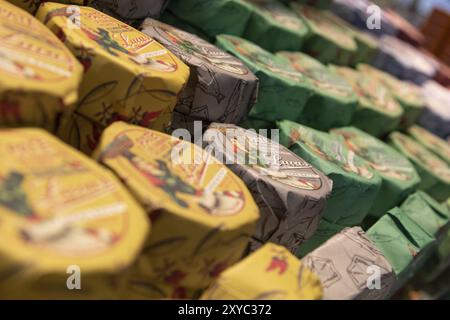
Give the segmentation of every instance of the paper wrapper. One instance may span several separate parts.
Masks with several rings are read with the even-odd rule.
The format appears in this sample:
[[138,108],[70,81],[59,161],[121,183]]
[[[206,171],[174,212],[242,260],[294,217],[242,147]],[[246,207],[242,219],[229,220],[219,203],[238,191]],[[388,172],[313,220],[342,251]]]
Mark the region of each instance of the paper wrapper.
[[450,213],[444,204],[442,205],[422,191],[418,191],[407,198],[402,204],[400,208],[410,219],[414,221],[420,226],[429,234],[433,236],[440,241],[445,237],[450,226]]
[[410,81],[420,86],[435,76],[438,65],[437,62],[414,47],[396,38],[389,36],[383,36],[380,40],[380,49],[371,64],[378,68],[383,70],[395,76],[400,79]]
[[178,19],[186,22],[201,30],[209,36],[213,38],[217,35],[222,34],[228,34],[238,36],[242,36],[245,30],[246,25],[252,13],[252,9],[248,4],[241,0],[216,0],[212,1],[196,0],[178,0],[170,2],[167,11],[172,14]]
[[392,266],[398,280],[396,287],[392,292],[393,294],[395,289],[400,287],[417,272],[431,253],[435,243],[435,239],[425,231],[406,215],[398,208],[394,208],[378,220],[367,232],[367,237],[376,245]]
[[250,112],[250,116],[260,119],[273,122],[277,120],[287,119],[295,121],[299,118],[307,101],[311,96],[313,92],[305,76],[293,69],[286,60],[276,56],[248,41],[243,39],[227,35],[219,35],[217,38],[217,45],[227,51],[235,55],[244,62],[260,81],[260,87],[258,95],[258,100]]
[[380,190],[368,214],[375,218],[379,218],[390,209],[396,206],[415,190],[420,182],[420,178],[413,165],[409,162],[407,158],[392,147],[362,131],[352,127],[333,129],[330,133],[340,136],[344,141],[347,147],[369,163],[369,165],[382,177],[382,182]]
[[232,125],[213,123],[204,134],[205,149],[210,149],[217,158],[227,164],[230,169],[246,183],[260,209],[260,218],[250,246],[251,252],[268,242],[279,244],[294,252],[300,244],[313,235],[320,221],[327,198],[331,191],[332,185],[331,181],[305,161],[284,147],[252,130],[247,130]]
[[[119,120],[162,131],[168,125],[179,94],[189,77],[189,70],[187,66],[160,44],[150,37],[117,20],[89,7],[79,7],[80,12],[79,27],[70,22],[71,11],[69,6],[52,3],[43,3],[36,16],[59,36],[84,66],[85,74],[80,89],[80,99],[75,105],[75,113],[86,118],[99,125],[104,127],[113,122]],[[93,151],[81,141],[73,145],[87,153]]]
[[357,98],[351,86],[342,78],[328,69],[318,61],[308,55],[298,52],[280,52],[276,55],[288,59],[293,68],[308,78],[314,92],[313,96],[309,99],[298,121],[303,124],[313,128],[326,131],[331,128],[345,126],[350,124],[353,114],[357,106]]
[[210,122],[214,121],[237,124],[245,119],[256,100],[258,85],[258,80],[252,72],[238,59],[226,52],[192,34],[185,32],[163,23],[150,19],[146,19],[142,26],[142,31],[163,45],[191,68],[191,74],[187,86],[180,95],[179,101],[175,108],[176,111],[194,118]]
[[[121,1],[113,0],[55,0],[50,2],[66,4],[91,6],[123,21],[130,24],[135,23],[144,19],[147,17],[151,17],[158,18],[167,5],[170,0],[119,0]],[[36,13],[42,3],[49,2],[42,0],[7,0],[10,2],[34,14]]]
[[206,288],[220,272],[240,259],[254,230],[254,226],[259,216],[257,207],[250,193],[241,180],[216,159],[210,156],[199,147],[162,133],[117,121],[104,131],[99,147],[93,156],[120,177],[138,200],[146,208],[152,223],[152,232],[145,245],[140,258],[131,272],[125,276],[127,288],[123,297],[132,298],[195,298],[200,291]]
[[406,128],[412,126],[417,120],[423,110],[425,103],[422,97],[420,88],[412,83],[399,80],[387,73],[365,64],[361,64],[356,68],[361,72],[371,76],[377,77],[390,91],[394,98],[396,99],[403,109],[404,113],[400,123],[401,128]]
[[[345,229],[308,255],[302,260],[311,270],[319,276],[324,290],[324,299],[330,300],[380,300],[385,298],[395,285],[396,277],[391,265],[379,250],[367,237],[363,230],[359,227]],[[379,277],[379,288],[371,286],[377,284],[370,279],[374,277],[375,271]]]
[[174,16],[171,12],[167,11],[166,10],[158,20],[172,26],[176,28],[195,35],[208,42],[212,43],[215,41],[215,37],[212,37],[203,32],[202,30],[187,22]]
[[301,48],[309,33],[308,28],[302,20],[297,15],[282,4],[275,0],[244,0],[252,6],[252,14],[247,24],[243,37],[257,44],[263,48],[271,52],[283,50],[292,51],[299,51]]
[[359,99],[359,105],[353,116],[352,125],[361,129],[377,137],[381,137],[398,128],[403,112],[401,107],[390,93],[388,88],[379,80],[375,77],[354,70],[346,67],[340,67],[332,66],[331,69],[339,75],[346,79],[352,86]]
[[81,81],[82,67],[71,53],[56,36],[37,20],[26,12],[3,0],[0,4],[0,37],[1,41],[0,54],[0,126],[6,126],[10,127],[25,126],[41,127],[51,131],[55,129],[57,117],[64,112],[70,110],[70,105],[75,102],[78,96],[77,91]]
[[296,253],[298,257],[302,258],[304,257],[323,244],[328,240],[346,228],[345,226],[341,226],[337,224],[328,222],[322,218],[317,229],[313,236],[304,242],[299,248]]
[[450,166],[450,144],[446,141],[437,136],[423,128],[419,126],[414,126],[408,129],[408,134],[411,136],[424,146],[438,156],[443,160]]
[[[2,278],[0,285],[0,297],[18,299],[96,299],[117,298],[116,292],[120,289],[114,280],[135,260],[149,230],[149,225],[144,211],[111,173],[77,151],[62,143],[54,137],[40,129],[14,129],[12,130],[0,130],[0,149],[2,153],[0,175],[0,222],[0,271]],[[81,290],[70,290],[67,283],[72,284],[69,278],[72,273],[71,265],[80,269]]]
[[381,182],[379,175],[370,167],[368,163],[346,147],[345,143],[338,137],[322,132],[288,121],[280,121],[276,123],[280,131],[280,141],[292,151],[333,180],[333,190],[328,200],[324,214],[324,218],[327,222],[344,226],[351,226],[361,224],[377,196]]
[[306,22],[311,34],[301,50],[310,55],[323,63],[348,64],[352,56],[356,55],[357,49],[357,45],[354,39],[347,29],[334,22],[333,13],[325,10],[319,10],[312,7],[301,5],[293,1],[290,5],[293,10]]
[[394,132],[389,137],[390,143],[411,161],[415,167],[421,178],[421,183],[418,188],[425,191],[435,198],[439,201],[442,201],[446,199],[450,196],[450,168],[444,161],[427,149],[411,138],[399,132]]
[[422,88],[422,95],[424,98],[426,107],[423,111],[419,119],[418,124],[438,136],[445,139],[450,136],[450,110],[448,106],[450,102],[450,90],[433,81],[428,81]]
[[269,130],[268,133],[269,135],[271,129],[276,129],[276,124],[273,122],[255,118],[250,116],[245,120],[238,125],[242,127],[242,128],[260,130],[260,129],[264,129]]
[[283,247],[270,243],[264,246],[238,263],[223,272],[210,288],[202,294],[201,299],[204,300],[320,300],[322,297],[322,289],[320,281],[316,275],[312,272],[299,260]]

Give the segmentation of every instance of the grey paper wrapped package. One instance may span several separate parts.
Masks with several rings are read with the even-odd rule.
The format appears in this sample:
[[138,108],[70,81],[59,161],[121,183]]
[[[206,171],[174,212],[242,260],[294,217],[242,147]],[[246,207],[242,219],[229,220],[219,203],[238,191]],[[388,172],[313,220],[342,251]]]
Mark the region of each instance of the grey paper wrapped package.
[[142,31],[162,44],[190,67],[191,73],[188,83],[180,95],[178,103],[175,107],[175,111],[194,118],[208,122],[216,121],[237,124],[244,120],[255,102],[258,88],[258,79],[239,59],[198,37],[153,19],[146,19],[142,26]]
[[222,161],[226,161],[230,169],[244,181],[251,192],[260,209],[260,216],[255,233],[250,244],[250,252],[267,242],[273,242],[284,246],[293,252],[307,239],[313,235],[317,228],[328,196],[331,192],[332,184],[331,180],[297,155],[277,143],[257,134],[255,130],[247,130],[233,125],[213,123],[204,135],[204,144]]
[[[358,299],[373,300],[383,299],[388,295],[395,283],[396,277],[391,265],[383,255],[372,242],[368,239],[363,230],[359,227],[347,228],[327,241],[327,242],[306,256],[303,260],[307,266],[313,270],[320,278],[324,289],[324,299],[354,300]],[[371,280],[374,274],[379,272],[380,277],[379,288],[376,287],[377,283]]]

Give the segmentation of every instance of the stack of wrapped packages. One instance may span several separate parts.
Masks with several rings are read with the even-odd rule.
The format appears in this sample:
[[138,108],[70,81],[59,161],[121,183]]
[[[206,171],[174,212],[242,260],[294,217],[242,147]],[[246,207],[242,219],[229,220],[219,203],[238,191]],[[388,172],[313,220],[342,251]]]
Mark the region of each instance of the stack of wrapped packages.
[[[0,298],[70,299],[389,299],[417,278],[427,285],[450,267],[450,145],[447,141],[450,91],[429,80],[435,72],[435,63],[396,38],[401,20],[384,15],[393,24],[381,40],[358,29],[358,12],[370,2],[324,1],[228,0],[117,1],[101,0],[32,1],[0,0],[0,149],[2,153],[0,179]],[[83,286],[79,289],[76,278],[67,278],[82,272]]]

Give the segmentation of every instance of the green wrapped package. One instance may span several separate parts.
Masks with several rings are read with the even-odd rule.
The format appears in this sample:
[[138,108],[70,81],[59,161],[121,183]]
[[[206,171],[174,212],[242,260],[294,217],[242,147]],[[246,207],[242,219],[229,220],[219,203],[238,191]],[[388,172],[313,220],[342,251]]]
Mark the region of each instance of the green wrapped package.
[[334,0],[291,0],[298,3],[315,7],[315,8],[324,9],[328,9],[333,1]]
[[361,129],[377,137],[381,137],[396,129],[399,126],[403,111],[401,107],[391,95],[388,90],[377,78],[369,76],[350,68],[344,67],[331,66],[331,69],[344,78],[350,83],[358,96],[359,104],[357,109],[354,114],[352,121],[352,125]]
[[243,37],[257,44],[268,51],[274,52],[282,50],[295,51],[299,51],[304,41],[308,35],[308,29],[304,22],[293,12],[287,8],[282,4],[275,0],[244,0],[252,6],[252,14],[247,24]]
[[421,183],[417,188],[423,190],[439,201],[443,201],[450,196],[450,167],[442,160],[427,149],[411,138],[399,132],[394,132],[389,137],[390,143],[409,159],[414,165],[421,178]]
[[377,247],[391,264],[398,279],[397,289],[400,287],[417,272],[432,252],[435,243],[435,239],[406,215],[398,208],[394,208],[378,220],[366,233],[368,237]]
[[371,217],[379,218],[390,209],[396,206],[402,201],[411,193],[413,192],[420,182],[420,178],[414,167],[408,160],[408,159],[392,147],[386,144],[374,137],[356,128],[349,127],[331,130],[332,134],[338,135],[344,140],[347,147],[369,163],[372,168],[381,176],[382,182],[380,190],[369,213]]
[[342,140],[336,136],[323,132],[318,131],[290,121],[278,121],[277,125],[280,130],[280,142],[291,149],[295,153],[333,180],[333,189],[322,217],[328,222],[342,226],[352,226],[360,224],[364,219],[377,195],[381,184],[381,179],[365,161],[347,148]]
[[323,63],[332,63],[342,65],[346,65],[357,52],[357,44],[349,31],[340,25],[334,22],[335,16],[329,11],[316,9],[312,7],[300,5],[299,3],[294,2],[289,5],[306,23],[310,31],[310,35],[305,44],[302,50]]
[[249,114],[250,116],[267,121],[274,121],[286,119],[295,121],[300,118],[305,105],[313,92],[306,77],[291,67],[286,60],[274,55],[254,44],[246,40],[236,37],[228,35],[219,35],[217,38],[217,45],[221,48],[233,54],[243,61],[256,76],[260,81],[260,85],[257,103],[253,107]]
[[178,0],[170,2],[167,11],[178,19],[199,29],[210,37],[213,37],[219,34],[229,34],[238,36],[242,36],[245,30],[246,25],[252,13],[251,6],[241,0],[216,0],[212,1],[198,0]]
[[435,237],[440,243],[447,234],[450,220],[450,213],[446,207],[446,206],[439,203],[423,191],[419,191],[409,196],[402,204],[400,208],[404,213],[406,215],[420,226],[427,232]]
[[165,23],[182,30],[186,32],[194,34],[208,42],[214,42],[214,37],[212,37],[208,35],[199,28],[179,18],[178,18],[168,11],[165,11],[159,20]]
[[406,81],[402,81],[387,73],[366,64],[359,64],[357,67],[361,73],[378,78],[390,91],[390,92],[403,109],[404,113],[401,119],[400,125],[403,129],[412,126],[420,116],[425,104],[419,87],[412,83]]
[[357,106],[357,98],[352,88],[343,78],[332,72],[326,67],[318,61],[308,55],[298,52],[280,52],[276,54],[282,57],[288,59],[292,67],[307,77],[314,91],[313,95],[308,101],[298,122],[307,126],[317,129],[326,131],[331,128],[345,126],[350,123]]
[[[268,132],[269,135],[271,129],[276,129],[276,124],[273,122],[259,119],[249,116],[248,115],[247,119],[240,123],[239,126],[248,129],[253,129],[257,130],[264,129],[270,130]],[[267,136],[270,137],[270,135]]]
[[413,126],[408,130],[408,134],[428,149],[438,156],[443,160],[450,166],[450,144],[446,141],[437,136],[425,129],[421,127],[417,126]]
[[296,255],[301,258],[305,257],[308,254],[313,251],[324,243],[331,238],[340,232],[346,227],[336,224],[328,222],[322,218],[317,229],[313,236],[300,245],[300,246],[296,252]]

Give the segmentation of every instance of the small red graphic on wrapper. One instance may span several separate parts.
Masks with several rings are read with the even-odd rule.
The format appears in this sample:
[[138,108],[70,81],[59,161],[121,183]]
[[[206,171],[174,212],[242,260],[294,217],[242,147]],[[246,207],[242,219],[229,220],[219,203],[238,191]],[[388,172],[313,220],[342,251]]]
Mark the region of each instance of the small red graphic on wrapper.
[[288,265],[287,258],[284,256],[274,256],[270,262],[266,269],[266,272],[277,271],[278,271],[278,274],[281,275],[285,273],[288,267]]

